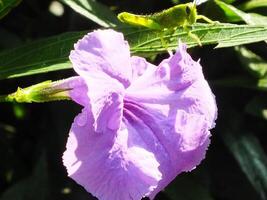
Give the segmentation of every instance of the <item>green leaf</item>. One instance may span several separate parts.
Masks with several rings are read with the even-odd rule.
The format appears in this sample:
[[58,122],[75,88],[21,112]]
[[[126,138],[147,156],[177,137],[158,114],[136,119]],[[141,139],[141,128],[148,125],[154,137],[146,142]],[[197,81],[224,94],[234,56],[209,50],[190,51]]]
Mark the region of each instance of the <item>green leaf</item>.
[[226,19],[230,22],[237,22],[242,21],[242,18],[235,12],[237,9],[235,7],[228,4],[222,1],[216,0],[213,1],[221,8],[221,9],[224,13]]
[[[85,32],[74,32],[70,33],[66,33],[56,36],[27,44],[23,46],[0,53],[0,79],[19,77],[23,76],[71,68],[68,58],[71,49],[73,49],[73,44],[85,34]],[[227,47],[262,41],[267,39],[267,26],[236,25],[232,24],[196,24],[190,28],[192,28],[192,32],[200,38],[202,45],[217,44],[216,48]],[[158,53],[166,52],[166,45],[162,44],[162,37],[168,44],[168,50],[176,50],[179,39],[187,44],[189,48],[198,46],[198,43],[188,35],[187,31],[180,27],[179,27],[173,32],[159,32],[146,29],[133,27],[134,28],[119,28],[116,30],[123,32],[127,41],[129,42],[131,48],[131,52],[136,55],[148,56],[152,54],[154,55]]]
[[236,47],[235,49],[240,60],[243,66],[253,75],[257,78],[262,78],[267,75],[267,62],[264,60],[259,56],[244,47]]
[[[239,10],[233,6],[225,3],[219,0],[215,0],[215,3],[224,11],[225,15],[230,22],[243,21],[250,25],[267,25],[267,17],[265,16],[260,15],[256,13],[246,13],[240,10]],[[267,43],[267,40],[264,41]]]
[[243,171],[254,188],[260,195],[261,199],[266,200],[266,195],[265,191],[267,191],[267,158],[263,149],[256,137],[250,134],[239,134],[231,131],[231,132],[224,134],[223,137],[226,144],[237,161],[242,171]]
[[245,22],[248,24],[253,25],[267,25],[267,17],[254,13],[246,13],[238,9],[231,5],[230,5],[218,0],[215,0],[215,3],[223,10],[226,17],[230,22],[244,21]]
[[109,27],[121,24],[114,13],[107,7],[104,5],[94,0],[62,0],[60,1],[64,3],[70,7],[75,11],[80,14],[93,21],[101,26],[105,27]]
[[65,33],[60,35],[37,41],[27,44],[17,48],[5,51],[0,54],[0,79],[7,78],[12,78],[41,73],[71,68],[71,64],[68,60],[68,56],[72,48],[74,43],[86,33],[84,32],[77,33]]
[[224,2],[228,4],[231,4],[237,1],[235,0],[224,0]]
[[10,12],[11,10],[12,9],[18,5],[22,0],[0,0],[0,19],[2,18]]
[[267,7],[267,0],[251,0],[249,1],[248,1],[244,3],[239,6],[239,9],[247,11],[248,10],[249,10],[262,7]]
[[266,96],[262,97],[263,96],[258,96],[256,97],[255,97],[246,105],[245,110],[248,113],[254,116],[256,116],[264,119],[267,120],[267,100]]
[[224,126],[223,131],[221,136],[225,144],[233,155],[242,170],[254,188],[258,193],[262,200],[266,200],[267,196],[266,197],[267,185],[267,157],[260,143],[256,137],[252,134],[248,133],[244,128],[245,126],[242,119],[242,116],[235,112],[232,111],[228,112],[229,118],[224,120]]

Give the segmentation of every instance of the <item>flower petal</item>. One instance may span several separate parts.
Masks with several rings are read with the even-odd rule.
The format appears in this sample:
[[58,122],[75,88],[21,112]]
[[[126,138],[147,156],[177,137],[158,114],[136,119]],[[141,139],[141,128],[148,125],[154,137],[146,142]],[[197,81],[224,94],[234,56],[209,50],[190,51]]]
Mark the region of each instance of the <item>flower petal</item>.
[[179,110],[184,110],[189,113],[203,115],[209,123],[209,128],[214,127],[214,122],[217,116],[217,109],[214,95],[213,95],[207,82],[204,78],[201,65],[197,62],[193,61],[189,54],[186,51],[186,47],[184,44],[180,44],[176,53],[168,59],[163,60],[159,66],[155,68],[153,65],[149,66],[145,72],[136,80],[132,82],[129,88],[127,88],[126,94],[126,98],[139,102],[149,107],[160,111],[167,117],[170,111],[170,106],[174,106]]
[[[201,67],[199,63],[194,61],[186,52],[186,47],[181,44],[176,54],[165,60],[157,68],[149,66],[142,76],[136,79],[127,90],[125,96],[124,109],[132,113],[135,117],[141,121],[150,129],[157,139],[158,143],[165,149],[168,154],[174,174],[170,175],[168,167],[162,168],[161,172],[163,177],[158,186],[150,195],[151,199],[180,173],[185,171],[189,171],[195,168],[200,162],[204,158],[206,149],[210,141],[209,139],[210,135],[209,129],[213,127],[217,114],[217,109],[214,97],[206,81],[203,76]],[[139,135],[143,134],[143,129],[139,129]],[[158,153],[154,151],[156,158]]]
[[195,114],[189,114],[184,111],[179,111],[172,113],[171,112],[169,117],[164,116],[161,112],[149,108],[137,102],[126,100],[125,105],[124,117],[131,122],[132,126],[135,127],[136,131],[154,154],[160,164],[160,171],[162,174],[162,178],[157,187],[149,196],[153,199],[155,195],[170,183],[176,176],[182,172],[194,169],[204,157],[206,149],[209,143],[209,138],[210,134],[207,127],[204,116]]
[[[87,95],[88,89],[86,84],[83,78],[79,76],[75,76],[77,77],[74,77],[66,79],[65,83],[67,88],[71,89],[69,92],[70,97],[77,103],[83,106],[88,106],[89,104],[89,99]],[[60,86],[63,87],[65,86]]]
[[130,53],[128,44],[124,40],[122,34],[111,30],[99,30],[89,34],[82,39],[75,45],[75,49],[71,53],[70,58],[73,64],[75,70],[84,80],[88,88],[87,94],[89,98],[91,108],[93,113],[95,132],[101,132],[106,131],[106,129],[118,130],[121,124],[123,101],[125,87],[129,85],[132,78],[132,72],[130,60]]
[[96,31],[86,36],[75,45],[75,50],[71,52],[70,58],[76,71],[82,78],[87,87],[80,87],[77,91],[87,91],[86,102],[75,96],[75,100],[85,106],[81,114],[76,117],[71,129],[66,150],[63,157],[63,161],[68,170],[68,174],[88,191],[102,200],[139,200],[145,196],[149,196],[152,200],[155,195],[174,179],[179,173],[192,170],[199,164],[204,157],[209,144],[210,130],[214,125],[217,113],[217,109],[214,97],[202,73],[202,69],[199,63],[194,61],[186,51],[186,45],[180,44],[176,54],[165,60],[157,67],[149,63],[144,59],[136,56],[130,57],[129,47],[121,34],[111,30]]
[[[120,131],[112,131],[96,134],[92,128],[93,120],[89,110],[85,108],[76,118],[72,126],[67,144],[67,148],[63,156],[63,162],[67,169],[69,176],[71,177],[85,188],[90,193],[102,200],[108,200],[112,199],[121,200],[138,200],[147,195],[156,187],[161,178],[161,174],[159,170],[159,164],[153,153],[149,151],[149,146],[143,142],[139,133],[129,125],[127,121],[124,123]],[[146,137],[149,139],[149,136],[143,136]]]
[[132,75],[132,80],[134,80],[138,78],[139,76],[143,75],[143,74],[146,70],[147,68],[152,66],[152,64],[148,63],[144,58],[136,56],[132,56],[131,59]]
[[128,43],[124,39],[122,34],[109,29],[110,30],[98,30],[88,34],[85,36],[74,45],[75,50],[71,51],[70,58],[74,69],[80,76],[91,75],[96,72],[101,72],[106,74],[112,78],[117,80],[126,87],[130,84],[131,79],[132,75],[132,71],[130,61],[130,52]]

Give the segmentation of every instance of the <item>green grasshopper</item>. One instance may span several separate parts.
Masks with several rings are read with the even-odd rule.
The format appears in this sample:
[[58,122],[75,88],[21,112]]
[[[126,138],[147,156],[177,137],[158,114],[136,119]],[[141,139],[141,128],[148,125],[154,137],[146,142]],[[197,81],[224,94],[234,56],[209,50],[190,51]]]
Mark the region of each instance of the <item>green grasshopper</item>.
[[202,15],[198,15],[196,6],[202,3],[207,0],[203,0],[197,4],[197,2],[192,2],[184,4],[180,4],[172,7],[168,9],[162,11],[151,15],[137,15],[126,12],[119,13],[118,18],[121,22],[126,23],[130,25],[147,27],[147,28],[160,31],[174,29],[178,27],[183,27],[183,29],[187,31],[189,37],[193,39],[201,46],[202,46],[201,42],[197,35],[193,34],[190,29],[189,26],[193,25],[197,20],[201,19],[209,23],[216,23],[208,18]]

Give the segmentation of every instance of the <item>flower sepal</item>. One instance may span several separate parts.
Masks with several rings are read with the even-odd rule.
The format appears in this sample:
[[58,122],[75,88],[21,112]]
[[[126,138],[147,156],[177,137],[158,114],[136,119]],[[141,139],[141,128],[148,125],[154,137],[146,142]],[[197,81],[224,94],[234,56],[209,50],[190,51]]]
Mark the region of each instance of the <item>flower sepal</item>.
[[66,82],[66,80],[54,81],[49,80],[24,88],[22,88],[18,87],[17,91],[13,93],[6,95],[4,95],[0,96],[0,102],[7,102],[28,103],[34,103],[32,102],[39,103],[62,100],[71,100],[69,93],[70,87],[65,87],[68,85],[66,84],[62,84]]

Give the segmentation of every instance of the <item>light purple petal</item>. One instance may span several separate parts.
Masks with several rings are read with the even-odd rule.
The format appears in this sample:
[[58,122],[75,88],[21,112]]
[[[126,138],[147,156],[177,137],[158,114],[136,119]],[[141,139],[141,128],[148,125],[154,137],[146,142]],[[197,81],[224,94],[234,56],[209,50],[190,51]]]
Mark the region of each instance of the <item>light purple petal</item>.
[[72,89],[69,92],[71,98],[77,103],[83,106],[88,106],[90,101],[87,95],[88,89],[86,84],[83,78],[79,76],[78,77],[69,82],[68,83],[68,87]]
[[[158,66],[152,65],[142,58],[134,56],[130,57],[129,48],[121,34],[111,30],[94,31],[86,36],[75,45],[75,49],[71,54],[70,58],[76,71],[82,78],[87,87],[82,86],[73,91],[73,99],[85,107],[82,112],[76,117],[71,129],[66,150],[63,157],[64,164],[68,170],[68,174],[88,191],[101,200],[139,200],[146,195],[153,199],[157,193],[169,184],[179,173],[192,170],[199,164],[204,157],[207,148],[210,142],[210,129],[214,126],[214,122],[217,116],[217,109],[214,97],[202,73],[202,69],[199,63],[194,61],[186,51],[186,45],[180,44],[176,54],[165,60]],[[78,92],[86,92],[87,96],[77,97]]]
[[73,65],[74,70],[81,76],[85,78],[88,74],[89,76],[96,72],[100,73],[101,72],[117,80],[126,87],[129,85],[132,77],[132,70],[130,60],[130,54],[129,47],[128,43],[124,39],[122,34],[111,30],[98,30],[88,34],[76,43],[73,50],[70,55],[70,59]]
[[214,122],[217,116],[217,109],[215,99],[210,89],[208,84],[204,78],[201,65],[197,62],[193,61],[189,54],[186,51],[186,47],[184,44],[180,44],[176,54],[165,60],[160,63],[159,67],[155,67],[151,64],[143,74],[143,75],[133,82],[127,90],[125,97],[157,110],[166,116],[169,116],[170,106],[175,106],[175,109],[184,110],[189,113],[195,114],[195,113],[203,115],[209,123],[209,128],[214,127]]
[[151,64],[147,62],[144,58],[136,56],[132,56],[131,59],[132,75],[132,80],[134,80],[138,78],[139,76],[143,75],[143,74],[149,66],[153,66]]
[[[169,170],[162,169],[163,178],[159,185],[150,196],[152,198],[169,183],[180,173],[185,171],[189,171],[195,168],[205,156],[205,152],[210,141],[209,139],[210,135],[209,129],[213,127],[217,114],[217,109],[214,97],[208,85],[203,76],[201,67],[199,63],[192,60],[190,56],[186,52],[186,47],[181,44],[176,54],[165,60],[157,67],[150,66],[138,79],[132,82],[131,86],[127,89],[125,97],[129,103],[125,103],[125,109],[132,113],[148,127],[149,127],[160,143],[169,155],[174,174],[171,175]],[[154,152],[155,156],[158,153]]]
[[88,92],[87,86],[83,78],[79,76],[74,76],[72,77],[58,81],[53,82],[51,87],[55,90],[69,91],[68,92],[68,94],[71,98],[73,100],[77,103],[84,106],[88,106],[89,102],[89,100],[87,96],[87,90]]
[[140,199],[144,196],[147,195],[157,186],[158,182],[161,178],[161,174],[158,168],[159,164],[153,153],[149,151],[146,143],[142,139],[138,132],[130,126],[127,126],[128,122],[124,123],[119,132],[111,131],[103,133],[95,133],[92,126],[93,120],[89,110],[85,108],[76,118],[72,126],[67,144],[67,149],[63,156],[63,160],[64,164],[67,168],[69,176],[75,180],[95,196],[102,200],[123,200]]
[[117,130],[120,128],[122,115],[123,101],[125,87],[129,85],[132,78],[132,72],[130,58],[129,47],[126,41],[124,41],[122,34],[111,30],[106,30],[104,31],[98,30],[87,35],[76,44],[75,45],[75,50],[71,51],[70,59],[76,72],[83,78],[87,85],[88,89],[88,95],[93,115],[95,131],[100,132],[104,131],[107,129]]

